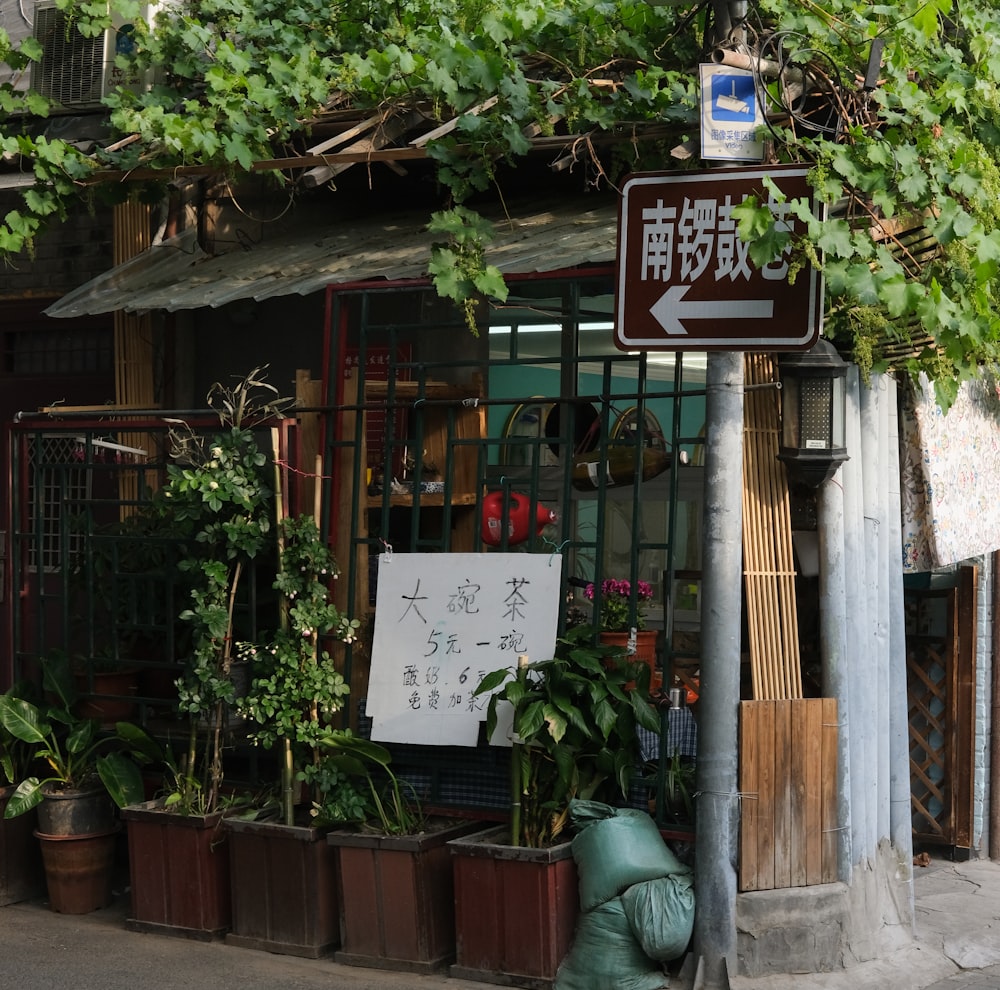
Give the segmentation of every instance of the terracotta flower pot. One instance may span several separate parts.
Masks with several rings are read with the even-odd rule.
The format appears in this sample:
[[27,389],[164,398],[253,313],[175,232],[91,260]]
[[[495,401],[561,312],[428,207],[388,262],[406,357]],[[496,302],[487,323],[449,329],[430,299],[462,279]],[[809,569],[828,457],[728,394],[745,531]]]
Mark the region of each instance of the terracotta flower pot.
[[654,692],[662,688],[662,675],[658,669],[657,656],[657,644],[658,630],[641,630],[636,633],[635,655],[627,656],[629,631],[601,631],[599,635],[600,643],[618,648],[630,659],[636,662],[645,662],[650,669],[650,691]]
[[111,904],[115,851],[119,826],[108,832],[88,835],[46,835],[36,830],[35,835],[40,843],[51,911],[68,914],[86,914]]

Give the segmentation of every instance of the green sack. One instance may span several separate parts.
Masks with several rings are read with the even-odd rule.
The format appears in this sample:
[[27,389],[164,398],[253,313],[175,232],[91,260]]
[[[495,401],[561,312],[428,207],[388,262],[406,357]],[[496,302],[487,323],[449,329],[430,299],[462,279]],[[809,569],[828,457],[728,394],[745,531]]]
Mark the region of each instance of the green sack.
[[661,962],[668,962],[683,956],[691,938],[694,920],[695,900],[692,875],[670,876],[636,884],[623,893],[621,901],[635,938],[647,956]]
[[617,809],[594,802],[573,802],[570,810],[574,825],[579,828],[578,821],[588,821],[573,839],[571,849],[577,866],[581,910],[587,912],[621,894],[635,884],[672,875],[682,875],[691,872],[665,844],[654,821],[647,813],[634,809]]
[[621,898],[614,898],[579,917],[572,947],[557,971],[552,990],[656,990],[668,986],[668,979],[661,967],[644,953],[638,943],[623,909]]

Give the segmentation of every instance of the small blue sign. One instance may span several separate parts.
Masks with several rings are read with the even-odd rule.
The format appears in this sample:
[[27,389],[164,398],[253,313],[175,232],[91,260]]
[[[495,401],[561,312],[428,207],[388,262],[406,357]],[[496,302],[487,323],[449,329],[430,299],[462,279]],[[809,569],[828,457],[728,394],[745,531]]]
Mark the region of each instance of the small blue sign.
[[751,74],[738,74],[720,73],[711,78],[711,116],[717,121],[753,122],[756,115],[756,97],[754,80]]
[[701,88],[701,157],[706,160],[759,161],[763,160],[763,141],[760,135],[764,124],[761,102],[755,89],[755,78],[749,70],[703,62],[699,67]]

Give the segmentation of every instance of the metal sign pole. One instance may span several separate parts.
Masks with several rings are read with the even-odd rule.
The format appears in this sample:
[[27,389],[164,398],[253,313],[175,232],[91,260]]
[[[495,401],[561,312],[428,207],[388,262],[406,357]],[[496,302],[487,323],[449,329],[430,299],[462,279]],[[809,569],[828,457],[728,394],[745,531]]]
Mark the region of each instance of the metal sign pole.
[[736,973],[737,955],[736,908],[736,869],[739,827],[738,762],[738,722],[741,626],[742,532],[743,352],[710,352],[707,371],[701,685],[697,766],[696,861],[696,902],[693,952],[699,963],[695,986],[723,990],[729,987],[729,973]]

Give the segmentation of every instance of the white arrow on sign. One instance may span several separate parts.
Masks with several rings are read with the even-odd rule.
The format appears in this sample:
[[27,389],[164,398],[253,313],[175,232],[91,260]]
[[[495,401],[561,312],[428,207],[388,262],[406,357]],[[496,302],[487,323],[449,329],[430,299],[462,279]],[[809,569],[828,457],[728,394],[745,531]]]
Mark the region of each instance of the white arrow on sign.
[[698,300],[684,301],[690,286],[671,286],[649,310],[667,334],[677,335],[689,333],[682,321],[696,319],[723,320],[746,319],[769,319],[773,317],[774,300]]

